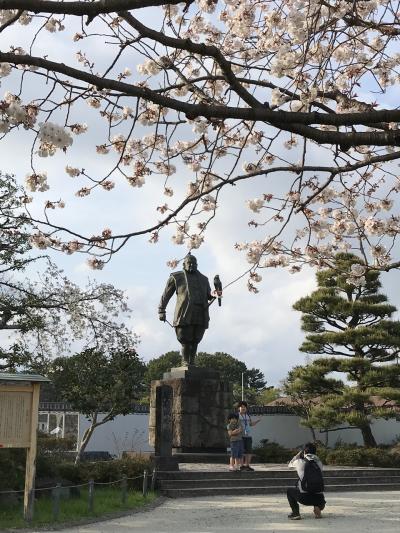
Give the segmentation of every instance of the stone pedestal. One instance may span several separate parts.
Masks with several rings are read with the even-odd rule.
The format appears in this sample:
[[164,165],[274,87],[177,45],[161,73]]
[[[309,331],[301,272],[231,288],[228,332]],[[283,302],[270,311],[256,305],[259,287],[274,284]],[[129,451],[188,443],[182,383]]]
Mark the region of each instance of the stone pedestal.
[[232,392],[232,385],[228,382],[220,379],[219,371],[191,366],[186,367],[173,368],[170,372],[165,373],[162,380],[153,381],[151,385],[149,429],[149,442],[154,447],[156,440],[157,428],[156,395],[157,386],[166,385],[172,387],[172,453],[225,453],[228,444],[226,428],[228,415],[232,408],[233,401]]
[[155,455],[152,459],[154,468],[159,471],[166,471],[179,470],[178,461],[176,457],[172,457],[172,418],[173,390],[169,385],[163,384],[155,387],[156,417],[156,422],[154,440]]

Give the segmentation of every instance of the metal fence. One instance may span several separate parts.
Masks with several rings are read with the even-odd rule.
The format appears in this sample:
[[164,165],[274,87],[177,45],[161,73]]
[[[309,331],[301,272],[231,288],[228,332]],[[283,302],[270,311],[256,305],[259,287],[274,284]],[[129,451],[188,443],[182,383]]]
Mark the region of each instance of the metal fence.
[[[60,511],[62,506],[62,502],[75,497],[82,499],[82,490],[86,492],[87,513],[90,515],[94,513],[96,504],[96,487],[98,490],[107,487],[113,487],[119,494],[119,500],[122,505],[126,505],[129,492],[128,483],[142,479],[141,487],[141,491],[143,498],[147,497],[149,491],[154,491],[156,479],[156,471],[149,473],[146,469],[142,475],[134,477],[128,477],[124,474],[121,479],[109,482],[96,482],[92,479],[85,483],[70,485],[62,485],[60,482],[53,486],[42,488],[37,488],[32,490],[31,505],[27,516],[23,517],[29,522],[34,519],[35,511],[35,501],[48,491],[51,500],[52,518],[54,522],[58,521],[60,517]],[[8,495],[12,498],[16,497],[22,501],[24,490],[9,490],[5,491],[0,491],[0,499]],[[3,502],[2,511],[5,507]],[[21,517],[23,512],[21,508]]]

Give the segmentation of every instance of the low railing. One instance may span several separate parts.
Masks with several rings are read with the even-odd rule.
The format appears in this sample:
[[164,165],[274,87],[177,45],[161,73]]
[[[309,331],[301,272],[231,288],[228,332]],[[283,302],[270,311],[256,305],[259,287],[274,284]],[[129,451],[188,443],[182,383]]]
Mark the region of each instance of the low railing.
[[[33,494],[30,500],[32,502],[29,514],[32,521],[35,514],[35,500],[42,496],[46,491],[50,491],[51,498],[52,520],[56,523],[60,518],[60,514],[63,500],[67,491],[68,498],[64,501],[74,498],[70,493],[77,495],[81,498],[81,490],[86,487],[87,493],[86,501],[87,503],[87,511],[89,515],[93,514],[95,510],[96,492],[96,488],[114,487],[119,492],[120,503],[126,506],[129,489],[129,482],[137,481],[142,478],[141,491],[143,498],[147,497],[149,491],[154,491],[156,478],[156,473],[155,469],[151,474],[146,469],[142,475],[134,477],[128,477],[124,474],[121,479],[109,482],[95,482],[92,478],[88,482],[72,485],[62,485],[60,482],[53,486],[32,489]],[[10,495],[10,497],[17,496],[21,503],[21,516],[23,515],[22,504],[24,490],[8,490],[4,491],[0,491],[0,499],[5,496]],[[6,506],[2,503],[2,509]]]

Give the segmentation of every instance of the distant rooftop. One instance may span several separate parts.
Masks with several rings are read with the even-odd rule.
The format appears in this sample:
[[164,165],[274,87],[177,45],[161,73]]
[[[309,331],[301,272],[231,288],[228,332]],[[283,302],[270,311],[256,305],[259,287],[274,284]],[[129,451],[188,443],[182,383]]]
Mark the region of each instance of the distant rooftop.
[[51,381],[47,378],[43,376],[35,374],[10,373],[0,373],[0,382],[3,381],[20,381],[43,382],[48,382]]
[[[372,394],[369,398],[370,403],[375,407],[386,407],[391,408],[398,409],[398,403],[393,400],[387,400],[381,397]],[[265,407],[267,408],[274,407],[285,407],[289,409],[292,407],[296,407],[296,403],[289,397],[280,397],[268,403]],[[314,404],[317,405],[324,401],[323,397],[316,396],[313,400]]]

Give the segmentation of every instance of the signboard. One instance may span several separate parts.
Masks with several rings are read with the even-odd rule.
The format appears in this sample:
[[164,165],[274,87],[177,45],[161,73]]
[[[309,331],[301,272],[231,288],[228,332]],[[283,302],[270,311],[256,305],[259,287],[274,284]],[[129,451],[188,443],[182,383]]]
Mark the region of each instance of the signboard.
[[27,448],[24,499],[24,518],[29,522],[33,517],[36,452],[37,442],[36,436],[37,432],[40,386],[40,382],[45,382],[49,379],[37,375],[0,373],[0,448]]
[[32,396],[33,392],[33,387],[4,387],[0,386],[0,447],[8,447],[29,448],[31,443]]

